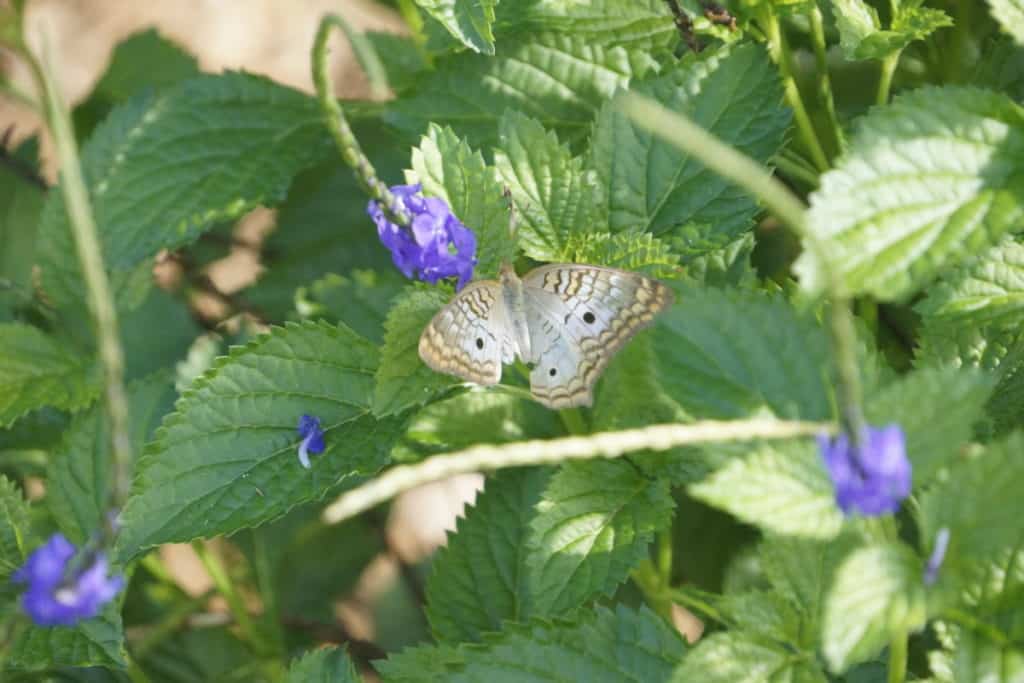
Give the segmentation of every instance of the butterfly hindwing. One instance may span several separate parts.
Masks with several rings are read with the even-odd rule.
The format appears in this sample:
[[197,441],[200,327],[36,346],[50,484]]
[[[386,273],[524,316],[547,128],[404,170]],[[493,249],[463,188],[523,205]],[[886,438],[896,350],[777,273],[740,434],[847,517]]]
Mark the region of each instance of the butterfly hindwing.
[[418,350],[421,360],[436,371],[454,375],[471,382],[486,385],[498,383],[502,373],[502,363],[514,361],[513,346],[508,334],[509,326],[506,321],[500,283],[493,281],[478,281],[468,285],[437,313],[421,334]]
[[538,268],[523,276],[527,321],[530,331],[533,369],[530,376],[532,393],[539,401],[552,408],[564,408],[591,404],[593,386],[615,353],[640,329],[650,324],[658,313],[672,303],[673,295],[669,288],[657,281],[632,272],[587,265],[556,264]]

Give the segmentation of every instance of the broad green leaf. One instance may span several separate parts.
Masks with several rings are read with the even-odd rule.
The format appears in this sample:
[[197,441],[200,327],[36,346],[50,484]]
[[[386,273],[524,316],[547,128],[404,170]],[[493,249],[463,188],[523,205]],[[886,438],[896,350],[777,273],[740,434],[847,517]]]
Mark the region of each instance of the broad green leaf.
[[891,105],[876,108],[860,120],[858,131],[838,167],[822,176],[820,189],[812,195],[808,226],[829,256],[827,265],[806,250],[794,265],[803,289],[814,294],[824,290],[828,270],[851,295],[869,294],[883,300],[905,299],[958,260],[982,253],[1019,226],[1024,214],[1024,172],[1017,161],[1024,152],[1024,111],[1001,94],[965,87],[926,87],[898,97]]
[[572,618],[553,621],[536,620],[524,625],[511,625],[481,645],[465,645],[457,649],[449,646],[421,647],[398,654],[376,664],[385,682],[441,680],[463,683],[471,681],[515,681],[525,683],[586,681],[596,683],[629,681],[666,682],[685,651],[683,639],[662,619],[645,607],[635,610],[618,604],[613,611],[604,607],[575,613]]
[[688,492],[696,498],[733,514],[741,520],[773,533],[829,539],[837,535],[843,523],[843,516],[835,505],[833,488],[815,444],[805,442],[764,443],[744,457],[736,457],[703,481],[689,487]]
[[535,616],[558,614],[599,596],[608,595],[627,578],[629,573],[647,554],[647,548],[655,533],[669,525],[674,508],[667,481],[650,479],[624,460],[597,460],[566,465],[553,476],[538,503],[527,542],[527,582],[530,599],[529,614]]
[[689,683],[695,681],[710,683],[826,683],[828,679],[813,661],[809,662],[781,646],[751,635],[730,631],[703,638],[685,658],[670,680],[676,683]]
[[705,286],[723,288],[733,287],[738,288],[750,288],[758,282],[758,274],[751,262],[751,256],[756,242],[752,233],[747,233],[730,243],[691,260],[686,264],[685,273],[687,277]]
[[477,240],[477,263],[473,276],[478,279],[496,276],[502,262],[511,262],[515,253],[515,245],[508,232],[509,217],[501,183],[494,168],[487,166],[481,154],[473,149],[450,129],[431,125],[412,155],[412,173],[407,174],[407,181],[422,183],[424,195],[443,198],[458,219],[475,233]]
[[[125,376],[129,381],[145,377],[155,372],[173,367],[187,356],[190,345],[201,331],[192,315],[186,302],[159,287],[151,287],[142,302],[120,316],[119,321],[123,348],[125,356]],[[147,263],[146,278],[151,277]]]
[[1018,103],[1024,102],[1024,48],[1009,36],[1001,36],[995,39],[987,39],[975,66],[968,76],[966,81],[977,86],[1006,93]]
[[723,596],[716,604],[725,622],[735,631],[741,631],[752,636],[756,636],[799,649],[807,649],[808,645],[813,648],[813,643],[807,644],[802,642],[801,622],[804,616],[798,611],[805,606],[794,605],[788,598],[779,593],[763,589],[755,589],[737,593],[730,593]]
[[[108,509],[111,473],[110,466],[110,434],[107,422],[105,404],[97,402],[90,409],[77,415],[66,432],[64,441],[49,460],[47,472],[47,503],[60,529],[73,543],[82,544],[99,528]],[[176,394],[170,372],[161,372],[132,384],[128,390],[132,451],[138,455],[166,414],[172,410]]]
[[[670,234],[688,223],[713,225],[712,235],[727,243],[749,228],[758,209],[753,197],[708,169],[691,156],[663,143],[660,138],[632,123],[612,102],[605,103],[598,116],[592,139],[591,162],[597,172],[604,195],[610,230],[647,230],[657,235]],[[688,56],[659,78],[633,85],[634,89],[655,99],[668,108],[683,113],[727,143],[760,162],[765,163],[780,149],[790,122],[790,111],[781,105],[782,91],[777,72],[761,46],[749,44],[706,52],[695,58]]]
[[200,74],[197,59],[153,28],[128,36],[115,47],[106,71],[94,87],[90,100],[102,99],[112,103],[121,103],[145,88],[162,90]]
[[1024,678],[1024,649],[1011,643],[997,643],[982,633],[966,629],[961,629],[956,640],[956,646],[953,654],[952,671],[955,682],[1016,683]]
[[642,77],[655,71],[657,65],[647,53],[593,44],[581,36],[543,33],[526,42],[511,41],[499,43],[495,58],[466,53],[438,59],[435,72],[423,78],[416,89],[390,106],[384,119],[401,130],[416,135],[422,134],[430,123],[452,126],[457,134],[478,147],[488,148],[497,142],[499,121],[507,110],[517,110],[537,120],[547,129],[556,131],[561,139],[573,142],[586,136],[595,112],[615,91],[627,85],[632,77]]
[[363,34],[373,47],[386,72],[388,86],[393,90],[400,93],[416,83],[419,78],[428,67],[424,53],[414,37],[388,32],[367,31]]
[[1024,44],[1024,0],[988,0],[992,14],[999,24],[1003,31],[1011,35],[1018,44]]
[[567,146],[560,144],[555,133],[546,131],[540,122],[510,110],[499,122],[500,147],[494,151],[495,166],[501,181],[509,188],[518,211],[517,239],[527,255],[538,261],[558,261],[565,256],[567,243],[587,236],[598,230],[596,208],[602,202],[594,173],[584,168],[583,160],[573,156]]
[[864,546],[847,556],[839,568],[826,602],[823,632],[824,653],[831,669],[838,674],[855,664],[866,661],[877,655],[897,633],[905,634],[924,626],[926,614],[925,595],[921,563],[913,553],[902,544]]
[[420,335],[431,319],[451,296],[447,288],[407,288],[405,292],[397,298],[385,322],[384,346],[381,351],[381,362],[376,372],[376,385],[372,404],[374,414],[380,417],[396,414],[426,402],[460,382],[456,378],[434,371],[423,363],[419,356],[418,349]]
[[926,320],[921,330],[919,346],[915,359],[915,365],[919,367],[936,366],[958,368],[962,367],[986,370],[998,370],[1017,345],[1024,341],[1020,329],[1000,329],[989,326],[952,326]]
[[[140,95],[114,110],[82,149],[82,163],[107,267],[115,272],[129,270],[162,248],[174,248],[188,243],[216,224],[237,218],[257,206],[271,206],[282,201],[294,174],[324,158],[330,150],[315,99],[260,77],[236,73],[195,77],[159,95]],[[59,308],[80,305],[82,283],[61,191],[48,194],[40,230],[40,260],[43,288]]]
[[31,529],[29,507],[17,485],[0,474],[0,582],[6,585],[11,574],[23,564],[29,550],[27,546]]
[[442,24],[455,38],[474,51],[488,55],[494,55],[494,36],[491,29],[495,18],[495,10],[498,0],[416,0],[417,4]]
[[427,585],[427,614],[434,636],[441,641],[459,642],[480,641],[483,633],[501,630],[504,621],[518,621],[523,617],[526,594],[526,543],[535,507],[550,476],[550,470],[543,468],[523,468],[504,471],[489,479],[483,492],[458,521],[455,534],[449,534],[447,547],[441,550],[432,562],[431,575]]
[[[17,174],[11,167],[0,167],[0,244],[4,245],[0,253],[0,321],[8,318],[11,309],[32,299],[31,273],[36,251],[36,235],[45,194],[42,188],[30,181],[27,176]],[[20,163],[14,157],[10,164]]]
[[881,31],[881,26],[877,11],[863,0],[831,0],[832,7],[840,37],[840,42],[844,55],[848,59],[861,59],[870,55],[860,54],[862,44],[870,37]]
[[307,653],[291,663],[284,683],[359,683],[363,680],[344,649],[336,647],[315,650]]
[[[1024,633],[1024,558],[1024,534],[1015,543],[974,562],[969,574],[965,574],[960,599],[980,618],[1012,639],[1019,639]],[[944,563],[939,576],[944,577],[947,572]]]
[[890,384],[868,399],[865,410],[868,421],[875,425],[897,423],[903,428],[906,438],[906,451],[911,463],[914,489],[919,489],[928,484],[939,470],[950,463],[971,438],[973,425],[982,417],[983,409],[994,387],[992,375],[975,370],[946,368],[942,369],[927,368],[915,371]]
[[1009,236],[996,246],[990,249],[974,262],[950,272],[929,290],[926,298],[914,306],[920,314],[940,321],[968,326],[1013,324],[1019,321],[1024,313],[1024,245]]
[[79,623],[73,627],[42,627],[28,625],[17,634],[10,646],[4,661],[5,667],[12,669],[38,671],[67,666],[74,667],[100,666],[116,669],[123,669],[127,666],[122,621],[119,605],[120,600],[116,600],[106,607],[99,616]]
[[827,385],[829,359],[826,335],[814,320],[800,316],[781,296],[688,288],[679,291],[675,305],[660,316],[661,323],[655,328],[654,345],[663,387],[688,413],[704,418],[731,418],[752,415],[766,407],[782,418],[827,419],[830,415],[830,403]]
[[989,445],[981,452],[951,467],[946,477],[921,495],[920,514],[923,539],[933,539],[940,529],[947,528],[950,533],[949,546],[944,567],[956,569],[959,564],[989,557],[1003,549],[1019,544],[1024,536],[1019,523],[1019,483],[1024,475],[1024,460],[1020,456],[1024,447],[1024,435],[1018,432],[1003,440]]
[[[116,551],[125,562],[152,545],[228,533],[276,518],[297,504],[318,498],[344,478],[376,471],[385,461],[400,426],[396,421],[376,421],[369,413],[378,358],[374,346],[347,328],[305,322],[275,329],[222,358],[185,393],[140,460],[133,493],[121,516],[123,526]],[[298,419],[303,413],[319,417],[325,429],[326,452],[312,458],[312,468],[304,470],[296,457]]]
[[21,323],[0,323],[0,427],[7,427],[27,412],[48,406],[74,411],[86,406],[99,392],[99,369],[92,359],[78,356],[65,344],[37,328]]
[[920,6],[920,1],[911,0],[895,5],[894,15],[890,29],[886,30],[881,28],[877,11],[863,0],[831,0],[836,19],[836,25],[840,34],[840,43],[846,58],[850,60],[865,59],[883,59],[900,51],[913,41],[924,39],[937,29],[953,25],[950,17],[940,10]]
[[[639,48],[648,49],[669,48],[678,41],[678,33],[666,4],[658,0],[632,0],[626,3],[619,0],[590,0],[585,3],[568,0],[537,0],[524,8],[516,7],[516,16],[509,18],[521,23],[520,30],[555,31],[569,33],[586,38],[588,42],[610,47],[620,45],[634,49]],[[509,9],[518,3],[508,2]],[[505,17],[499,16],[499,21]]]
[[384,323],[391,303],[402,291],[403,279],[396,271],[388,270],[381,272],[366,270],[353,270],[348,277],[330,273],[297,292],[296,297],[298,314],[307,319],[323,319],[333,322],[343,322],[357,333],[375,343],[379,344],[383,341]]
[[571,235],[564,245],[562,251],[555,260],[563,262],[581,263],[601,265],[641,272],[656,277],[672,278],[680,276],[679,256],[673,253],[668,244],[648,233],[619,232],[621,233],[587,232]]

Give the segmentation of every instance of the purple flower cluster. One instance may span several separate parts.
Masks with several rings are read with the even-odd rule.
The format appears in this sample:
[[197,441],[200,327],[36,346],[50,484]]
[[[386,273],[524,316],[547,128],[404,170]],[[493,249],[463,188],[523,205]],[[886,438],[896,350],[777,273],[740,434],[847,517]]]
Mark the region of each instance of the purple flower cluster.
[[460,289],[471,280],[476,260],[476,239],[474,234],[454,216],[446,202],[439,198],[421,196],[421,184],[393,186],[391,191],[412,217],[411,226],[405,228],[389,221],[379,203],[373,199],[368,203],[367,212],[376,224],[381,242],[391,251],[394,264],[407,278],[412,278],[415,272],[420,280],[433,284],[442,278],[458,277],[457,289]]
[[31,553],[26,562],[12,577],[12,581],[28,584],[22,599],[23,609],[38,626],[69,626],[97,615],[104,604],[113,599],[125,584],[121,575],[108,576],[108,568],[105,556],[98,552],[89,565],[73,571],[71,564],[77,553],[77,548],[58,532],[52,536],[46,543]]
[[824,436],[818,436],[819,448],[835,489],[837,505],[847,514],[857,512],[866,516],[876,516],[895,512],[911,490],[911,466],[905,451],[905,437],[900,427],[894,424],[881,428],[868,427],[862,437],[860,444],[855,446],[846,434],[840,434],[834,439]]
[[298,434],[301,439],[298,449],[298,458],[304,468],[310,469],[309,453],[316,454],[322,453],[325,449],[324,435],[319,418],[305,414],[300,417],[297,429]]

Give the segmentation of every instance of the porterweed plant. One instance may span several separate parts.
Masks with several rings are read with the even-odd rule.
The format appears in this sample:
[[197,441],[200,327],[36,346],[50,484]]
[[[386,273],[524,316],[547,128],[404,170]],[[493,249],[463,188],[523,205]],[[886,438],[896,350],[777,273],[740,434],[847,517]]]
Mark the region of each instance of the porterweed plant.
[[[24,21],[25,1],[0,3],[0,46],[31,82],[3,80],[0,96],[39,113],[60,177],[51,185],[40,171],[38,136],[4,144],[0,161],[0,661],[5,681],[340,681],[1007,682],[1024,676],[1024,2],[1007,0],[397,0],[408,33],[358,33],[338,14],[323,17],[310,50],[311,94],[244,71],[202,74],[195,57],[153,29],[127,37],[87,99],[69,109],[45,31]],[[387,506],[407,490],[477,471],[486,483],[431,557],[417,563],[391,548]],[[551,281],[583,323],[526,300],[528,329],[494,318],[493,279],[509,287],[544,264],[581,264],[637,273]],[[543,341],[561,369],[595,383],[586,400],[557,411],[534,399],[529,363]],[[348,41],[370,85],[367,101],[338,101],[328,69],[333,37]],[[263,269],[251,286],[225,294],[206,269],[234,249],[254,251]],[[467,326],[431,342],[449,375],[424,364],[420,335],[454,296]],[[639,333],[604,350],[578,327],[618,325],[590,311],[628,310]],[[503,345],[501,383],[465,382],[470,362],[494,335]],[[187,593],[169,561],[171,544],[189,544],[209,587]],[[257,243],[242,241],[234,226],[257,207],[275,208],[273,232]],[[371,600],[356,586],[384,558],[393,569],[389,591]],[[350,618],[361,599],[364,629]],[[176,276],[154,278],[155,263]]]

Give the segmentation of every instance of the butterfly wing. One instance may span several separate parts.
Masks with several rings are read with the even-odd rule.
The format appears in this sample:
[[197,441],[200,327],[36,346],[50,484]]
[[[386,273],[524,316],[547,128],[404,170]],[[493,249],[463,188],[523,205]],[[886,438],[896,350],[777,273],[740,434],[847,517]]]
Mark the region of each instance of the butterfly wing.
[[532,393],[544,405],[557,409],[591,404],[593,386],[615,353],[640,329],[651,323],[656,315],[673,302],[673,292],[660,282],[629,271],[586,265],[556,264],[536,268],[523,278],[527,322],[530,332],[533,368],[530,376]]
[[418,349],[420,357],[433,370],[457,376],[468,381],[484,385],[499,383],[502,372],[502,363],[514,361],[514,353],[499,283],[495,281],[478,281],[468,285],[437,313],[421,334]]

